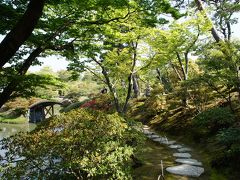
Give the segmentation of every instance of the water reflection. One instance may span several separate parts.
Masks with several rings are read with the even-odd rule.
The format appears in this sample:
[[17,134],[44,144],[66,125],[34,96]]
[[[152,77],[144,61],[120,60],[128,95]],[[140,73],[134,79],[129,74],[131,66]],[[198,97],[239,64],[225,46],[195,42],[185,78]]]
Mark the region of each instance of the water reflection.
[[23,124],[12,124],[0,123],[0,140],[6,137],[8,137],[15,134],[19,132],[25,132],[33,130],[36,126],[37,125],[29,123]]
[[[36,124],[27,123],[25,124],[14,124],[0,123],[0,140],[2,140],[2,139],[18,133],[19,132],[25,132],[33,130],[36,126]],[[7,150],[0,149],[0,155],[3,156],[4,156],[7,151]],[[1,144],[0,147],[1,149]]]

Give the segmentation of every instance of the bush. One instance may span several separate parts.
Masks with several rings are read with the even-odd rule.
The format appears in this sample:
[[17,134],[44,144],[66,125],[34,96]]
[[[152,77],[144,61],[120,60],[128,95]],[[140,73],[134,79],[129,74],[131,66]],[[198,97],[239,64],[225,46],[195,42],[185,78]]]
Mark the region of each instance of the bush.
[[61,112],[68,112],[75,109],[79,108],[85,103],[90,100],[84,100],[84,101],[73,103],[62,109]]
[[94,107],[95,109],[107,112],[112,112],[116,109],[114,109],[114,105],[112,97],[109,93],[105,93],[107,94],[101,94],[95,98],[93,99],[95,100]]
[[205,129],[209,132],[211,133],[215,133],[219,130],[224,128],[228,128],[231,124],[232,125],[235,120],[235,116],[234,115],[231,111],[230,108],[226,107],[222,108],[223,107],[217,107],[213,108],[198,114],[194,119],[193,123],[197,126],[199,126]]
[[150,96],[145,102],[146,111],[149,116],[153,116],[159,113],[164,111],[165,108],[166,110],[166,96],[164,95],[163,94],[164,89],[163,88],[161,85],[156,85],[151,92],[151,94]]
[[[131,179],[130,171],[132,163],[132,156],[142,139],[133,122],[129,123],[116,114],[107,115],[101,112],[82,109],[72,111],[42,122],[35,130],[29,133],[22,133],[3,140],[3,148],[10,150],[5,157],[8,163],[1,161],[3,170],[2,178],[11,179],[84,179]],[[12,166],[11,163],[17,159],[17,164]]]
[[231,128],[226,129],[219,132],[217,136],[217,140],[220,145],[224,147],[225,148],[221,149],[221,152],[216,153],[220,155],[216,156],[215,155],[215,159],[213,161],[213,165],[218,166],[229,164],[233,167],[237,166],[240,167],[239,163],[240,159],[239,155],[240,153],[240,128],[235,127],[231,127]]

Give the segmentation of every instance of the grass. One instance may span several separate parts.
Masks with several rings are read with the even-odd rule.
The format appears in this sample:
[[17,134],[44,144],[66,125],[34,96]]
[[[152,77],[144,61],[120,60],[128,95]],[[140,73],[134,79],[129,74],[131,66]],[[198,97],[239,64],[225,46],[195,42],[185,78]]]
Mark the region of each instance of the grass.
[[22,117],[14,118],[8,118],[0,117],[0,123],[4,123],[15,124],[23,124],[27,122],[28,122],[26,118]]

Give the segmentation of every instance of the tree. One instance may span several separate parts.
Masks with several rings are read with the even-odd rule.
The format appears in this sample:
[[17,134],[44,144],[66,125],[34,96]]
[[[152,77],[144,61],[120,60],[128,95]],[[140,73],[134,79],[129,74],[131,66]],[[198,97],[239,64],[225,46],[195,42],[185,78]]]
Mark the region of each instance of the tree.
[[[212,22],[212,27],[211,29],[212,35],[216,42],[218,42],[224,40],[229,41],[231,38],[231,25],[236,23],[237,22],[236,18],[233,18],[233,14],[239,11],[240,9],[239,0],[229,0],[231,1],[223,0],[210,0],[206,1],[206,2],[210,8],[211,7],[214,9],[210,12],[213,14],[214,20],[215,21],[211,21],[203,5],[203,1],[201,0],[195,0],[198,10],[204,12],[205,16]],[[219,35],[218,31],[222,32],[223,38]]]
[[[138,51],[139,47],[138,46],[141,39],[146,33],[147,26],[154,26],[160,23],[167,22],[160,18],[159,20],[159,14],[162,12],[171,14],[175,17],[179,17],[179,13],[165,1],[154,1],[151,3],[147,1],[140,6],[139,6],[138,2],[132,2],[128,9],[126,11],[130,14],[126,20],[120,21],[112,22],[97,29],[98,31],[94,27],[95,35],[89,34],[86,33],[84,43],[75,43],[76,51],[80,52],[82,56],[73,53],[72,56],[68,54],[68,58],[72,61],[70,69],[81,72],[85,69],[91,72],[103,82],[107,85],[114,100],[116,109],[119,113],[125,113],[127,109],[129,99],[131,98],[133,82],[134,77],[137,71],[136,68],[137,61],[140,61],[140,53]],[[115,11],[116,14],[127,14],[123,11]],[[89,64],[94,63],[94,66]],[[121,100],[122,97],[125,100]]]
[[[16,75],[24,76],[31,65],[39,63],[36,58],[41,55],[44,56],[53,52],[59,51],[63,51],[67,53],[74,50],[72,44],[75,39],[71,40],[73,34],[76,32],[75,27],[76,24],[80,24],[81,28],[79,29],[83,37],[85,30],[95,24],[101,25],[119,19],[124,19],[129,15],[128,11],[124,16],[120,16],[117,14],[111,17],[106,16],[111,9],[111,7],[116,7],[121,9],[126,7],[129,5],[125,1],[119,3],[124,6],[119,6],[118,2],[114,2],[109,4],[102,4],[99,2],[95,4],[85,1],[80,4],[74,1],[60,4],[50,4],[49,2],[45,9],[42,20],[40,18],[39,26],[35,29],[34,33],[31,37],[17,53],[11,58],[11,62],[13,70],[17,71]],[[3,85],[6,87],[2,94],[0,98],[1,105],[6,102],[13,91],[17,84],[16,82],[9,82],[9,86]],[[95,9],[99,14],[97,19],[92,16],[92,9]],[[106,6],[110,8],[104,13],[102,13],[102,9],[106,8]],[[28,54],[28,58],[23,62],[23,57]],[[34,49],[31,53],[30,49]],[[60,11],[62,14],[58,15]]]
[[0,69],[11,59],[22,44],[28,39],[35,27],[38,21],[42,14],[43,9],[45,2],[45,0],[37,0],[39,1],[34,0],[30,0],[29,4],[25,12],[22,17],[13,28],[6,36],[2,41],[0,45]]
[[199,78],[202,79],[200,82],[209,87],[218,94],[217,97],[225,100],[233,111],[232,104],[232,100],[236,92],[238,93],[238,97],[240,100],[240,92],[239,88],[240,84],[239,71],[239,57],[240,57],[238,49],[239,49],[239,42],[221,42],[218,46],[210,44],[207,44],[206,47],[201,49],[200,61],[199,63],[204,70],[204,74]]
[[[162,30],[156,29],[152,36],[150,36],[148,42],[151,46],[154,53],[154,62],[152,65],[153,67],[158,68],[158,74],[161,74],[159,66],[170,66],[175,74],[175,82],[186,82],[189,78],[189,65],[190,61],[189,57],[191,53],[192,53],[196,50],[197,44],[199,40],[199,37],[204,35],[209,28],[209,24],[205,17],[200,13],[199,14],[186,17],[189,18],[183,22],[174,22],[169,26],[169,30]],[[188,94],[187,87],[183,87],[182,102],[183,106],[187,106],[187,98]]]

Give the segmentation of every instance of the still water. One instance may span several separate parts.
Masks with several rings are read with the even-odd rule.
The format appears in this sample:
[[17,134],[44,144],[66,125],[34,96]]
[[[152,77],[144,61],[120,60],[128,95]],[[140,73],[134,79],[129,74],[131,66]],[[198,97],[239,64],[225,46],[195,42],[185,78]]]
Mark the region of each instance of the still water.
[[37,125],[29,123],[23,124],[14,124],[0,123],[0,140],[6,137],[8,137],[15,134],[19,132],[24,132],[33,130],[36,126]]
[[[28,123],[24,124],[14,124],[0,123],[0,140],[4,138],[8,137],[15,134],[19,132],[25,132],[33,130],[36,126],[36,124],[32,124]],[[5,155],[3,154],[5,154],[7,150],[4,150],[0,149],[0,155],[3,156]]]

